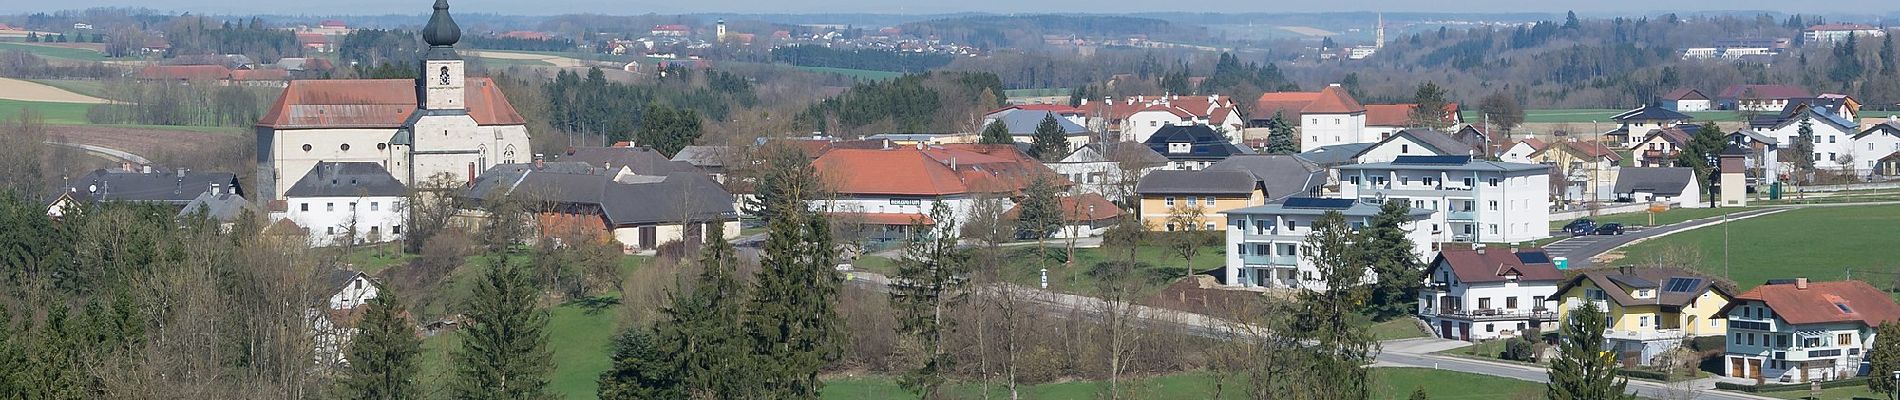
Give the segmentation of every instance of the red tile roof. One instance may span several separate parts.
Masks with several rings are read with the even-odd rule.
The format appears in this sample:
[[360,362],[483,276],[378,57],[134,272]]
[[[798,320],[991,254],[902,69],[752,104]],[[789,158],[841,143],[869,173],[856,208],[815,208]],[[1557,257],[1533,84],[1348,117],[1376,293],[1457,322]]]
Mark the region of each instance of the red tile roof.
[[1545,149],[1548,145],[1541,140],[1534,138],[1529,138],[1519,141],[1519,143],[1527,144],[1535,151],[1539,151]]
[[1411,112],[1417,108],[1416,104],[1375,104],[1373,105],[1364,105],[1365,113],[1365,125],[1370,126],[1410,126]]
[[[399,128],[418,107],[414,79],[350,79],[346,80],[296,80],[291,82],[282,95],[255,126],[281,129],[344,128]],[[489,78],[471,77],[465,83],[465,104],[469,114],[478,125],[518,125],[526,122]]]
[[1320,91],[1314,101],[1301,110],[1301,114],[1344,114],[1366,112],[1366,108],[1355,99],[1341,86],[1328,86]]
[[1900,321],[1900,304],[1896,304],[1886,293],[1864,282],[1856,280],[1808,283],[1808,289],[1800,289],[1793,283],[1762,285],[1736,296],[1736,302],[1731,302],[1729,307],[1735,307],[1742,299],[1764,302],[1781,318],[1792,324],[1811,324],[1845,322],[1860,322],[1874,327],[1887,322]]
[[[1120,207],[1099,194],[1091,193],[1086,193],[1079,196],[1064,196],[1060,198],[1058,207],[1064,215],[1064,221],[1074,223],[1105,220],[1115,218],[1122,215]],[[1017,219],[1021,212],[1021,203],[1007,211],[1004,217],[1012,220]]]
[[298,42],[305,45],[314,44],[327,44],[328,40],[326,36],[318,33],[298,33],[294,35]]
[[1290,121],[1297,120],[1300,116],[1300,111],[1313,101],[1319,96],[1320,92],[1271,92],[1262,94],[1256,101],[1254,111],[1259,118],[1271,118],[1275,115],[1280,115]]
[[220,65],[149,65],[139,71],[139,78],[149,80],[220,80],[228,78],[232,70]]
[[1571,142],[1559,142],[1557,145],[1565,148],[1589,158],[1606,158],[1613,161],[1622,161],[1622,156],[1611,146],[1599,143]]
[[836,193],[858,195],[938,196],[972,193],[1013,193],[1021,190],[1038,174],[1053,174],[1048,168],[1007,145],[953,145],[949,146],[928,146],[922,149],[912,146],[903,146],[884,149],[863,149],[837,148],[826,151],[813,162],[819,174]]
[[1503,249],[1494,249],[1482,250],[1463,248],[1447,248],[1441,251],[1430,267],[1435,269],[1440,265],[1448,265],[1459,281],[1471,283],[1499,282],[1506,281],[1508,275],[1516,274],[1519,281],[1559,281],[1565,279],[1564,274],[1556,269],[1554,264],[1548,261],[1550,257],[1546,254],[1542,258],[1545,262],[1527,263],[1517,255],[1524,254],[1544,253],[1543,248]]
[[240,81],[286,81],[290,79],[289,72],[281,69],[253,69],[251,70],[235,70],[231,72],[230,79]]

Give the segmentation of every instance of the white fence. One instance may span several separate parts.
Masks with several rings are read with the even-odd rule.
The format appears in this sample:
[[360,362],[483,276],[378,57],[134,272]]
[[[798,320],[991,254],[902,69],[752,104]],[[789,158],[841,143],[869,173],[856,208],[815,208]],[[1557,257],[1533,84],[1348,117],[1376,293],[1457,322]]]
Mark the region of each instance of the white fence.
[[1900,181],[1895,181],[1891,182],[1880,182],[1832,185],[1793,186],[1783,185],[1783,197],[1797,189],[1803,192],[1831,192],[1888,189],[1900,189]]

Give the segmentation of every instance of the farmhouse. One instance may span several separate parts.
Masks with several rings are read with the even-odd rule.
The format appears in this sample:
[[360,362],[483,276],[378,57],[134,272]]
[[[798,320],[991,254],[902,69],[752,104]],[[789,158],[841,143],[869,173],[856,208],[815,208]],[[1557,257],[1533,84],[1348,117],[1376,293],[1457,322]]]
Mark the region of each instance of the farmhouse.
[[1426,267],[1427,284],[1420,291],[1418,315],[1424,319],[1438,337],[1461,340],[1488,340],[1540,331],[1551,331],[1555,327],[1556,315],[1546,300],[1564,278],[1545,251],[1539,248],[1488,249],[1480,243],[1472,248],[1448,248],[1441,251]]
[[1707,206],[1704,200],[1704,185],[1697,177],[1694,169],[1685,167],[1650,167],[1646,168],[1623,168],[1616,180],[1614,193],[1618,201],[1639,202],[1658,202],[1684,208],[1699,208]]

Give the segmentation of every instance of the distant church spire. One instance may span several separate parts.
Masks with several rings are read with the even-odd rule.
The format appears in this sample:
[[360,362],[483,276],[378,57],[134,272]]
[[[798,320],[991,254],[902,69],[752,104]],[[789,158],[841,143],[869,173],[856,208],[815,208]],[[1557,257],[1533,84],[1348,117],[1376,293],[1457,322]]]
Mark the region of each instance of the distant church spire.
[[422,30],[422,38],[433,48],[449,48],[457,43],[461,34],[458,26],[449,14],[449,6],[446,0],[436,0],[433,7],[434,11],[427,24]]
[[1383,14],[1379,12],[1377,20],[1377,25],[1375,28],[1375,49],[1382,49],[1386,41],[1385,29],[1386,27],[1383,18]]
[[461,34],[459,28],[450,15],[447,0],[436,0],[433,14],[422,30],[421,36],[430,46],[425,52],[417,84],[421,91],[420,108],[431,110],[465,110],[464,98],[465,82],[464,62],[454,50],[453,46],[458,42]]

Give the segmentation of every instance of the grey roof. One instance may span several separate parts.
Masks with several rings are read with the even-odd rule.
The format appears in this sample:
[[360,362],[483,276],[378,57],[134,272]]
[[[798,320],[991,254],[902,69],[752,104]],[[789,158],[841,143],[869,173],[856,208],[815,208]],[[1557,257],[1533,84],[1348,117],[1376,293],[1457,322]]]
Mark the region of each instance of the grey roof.
[[690,145],[684,147],[669,160],[676,162],[682,162],[699,167],[723,167],[726,160],[728,146],[710,146]]
[[1089,133],[1086,128],[1062,116],[1049,111],[1037,111],[1017,109],[1011,109],[996,113],[992,117],[985,120],[984,125],[999,121],[1003,122],[1012,136],[1032,136],[1046,116],[1053,116],[1057,124],[1061,128],[1065,135],[1075,135]]
[[[1217,160],[1240,154],[1254,154],[1251,150],[1234,145],[1225,137],[1206,125],[1167,125],[1154,132],[1145,143],[1154,151],[1171,160]],[[1172,143],[1191,143],[1190,151],[1186,153],[1169,153],[1168,146]]]
[[1454,138],[1447,134],[1429,129],[1405,129],[1388,137],[1378,144],[1383,144],[1397,139],[1401,137],[1408,137],[1421,144],[1429,147],[1436,152],[1445,155],[1466,155],[1483,154],[1477,151],[1477,148]]
[[322,272],[319,278],[320,282],[327,291],[318,293],[323,299],[340,291],[357,277],[365,274],[361,272],[347,269],[338,268]]
[[[1164,156],[1156,152],[1147,145],[1142,143],[1119,142],[1117,143],[1091,143],[1078,148],[1060,162],[1067,163],[1110,162],[1131,162],[1140,165],[1156,166],[1165,164],[1170,161]],[[1109,150],[1103,151],[1106,146]]]
[[1378,143],[1347,143],[1320,147],[1298,154],[1299,157],[1323,166],[1333,166],[1355,163],[1358,156]]
[[[1443,171],[1477,171],[1510,172],[1547,170],[1551,166],[1540,164],[1534,164],[1481,160],[1467,160],[1461,163],[1453,164],[1412,163],[1391,162],[1347,165],[1336,168],[1340,170],[1420,170]],[[1400,156],[1401,161],[1407,156]]]
[[50,196],[55,198],[62,194],[70,194],[75,201],[86,202],[115,201],[148,202],[159,202],[182,206],[197,198],[200,194],[207,193],[214,184],[222,188],[236,188],[227,191],[242,194],[235,174],[226,172],[201,172],[186,170],[147,173],[118,170],[99,169],[70,182],[69,186]]
[[675,162],[659,152],[646,147],[581,147],[568,150],[567,154],[549,159],[549,161],[584,162],[595,166],[616,169],[626,166],[635,174],[646,175],[665,175],[676,172],[684,172],[701,173],[701,170],[686,162]]
[[1687,186],[1695,182],[1694,169],[1682,167],[1672,167],[1670,168],[1622,168],[1618,174],[1618,178],[1614,188],[1614,193],[1646,192],[1664,196],[1674,196],[1682,194],[1686,190]]
[[1255,187],[1256,181],[1252,174],[1245,171],[1235,170],[1206,170],[1198,171],[1176,170],[1158,170],[1149,173],[1143,177],[1137,185],[1136,192],[1143,195],[1156,194],[1251,194]]
[[1737,136],[1745,137],[1751,140],[1774,146],[1779,145],[1778,140],[1772,137],[1748,130],[1743,130],[1729,133],[1729,135],[1732,139]]
[[1799,122],[1806,116],[1836,127],[1843,131],[1851,132],[1856,130],[1858,123],[1847,120],[1836,113],[1825,110],[1821,107],[1815,107],[1804,104],[1796,104],[1792,103],[1784,109],[1780,115],[1770,116],[1757,116],[1749,121],[1751,128],[1779,129]]
[[178,215],[182,217],[204,212],[207,218],[219,221],[233,221],[239,218],[248,210],[257,216],[257,208],[241,196],[233,193],[215,193],[205,192],[185,205]]
[[[1348,217],[1369,217],[1377,215],[1380,211],[1382,205],[1360,201],[1353,201],[1349,207],[1342,208],[1330,207],[1310,207],[1288,206],[1289,201],[1284,200],[1279,202],[1225,211],[1228,215],[1245,214],[1276,215],[1320,215],[1330,211],[1337,211]],[[1411,208],[1408,214],[1416,219],[1422,219],[1431,216],[1434,210],[1418,208]],[[1299,200],[1297,198],[1286,200]]]
[[531,164],[504,164],[493,167],[480,178],[464,196],[476,198],[491,198],[511,194],[523,194],[558,207],[567,207],[578,212],[599,213],[610,227],[620,227],[660,223],[675,223],[682,220],[703,221],[732,217],[734,197],[703,172],[676,172],[661,176],[643,175],[634,180],[616,181],[612,172],[577,163],[546,163],[540,169]]
[[1207,167],[1208,171],[1231,170],[1245,171],[1252,175],[1257,183],[1265,192],[1266,201],[1272,201],[1309,193],[1326,182],[1326,170],[1314,163],[1293,155],[1237,155],[1226,159]]
[[319,162],[298,181],[285,191],[285,197],[355,197],[360,196],[373,197],[406,196],[409,189],[397,180],[380,164],[371,162]]

